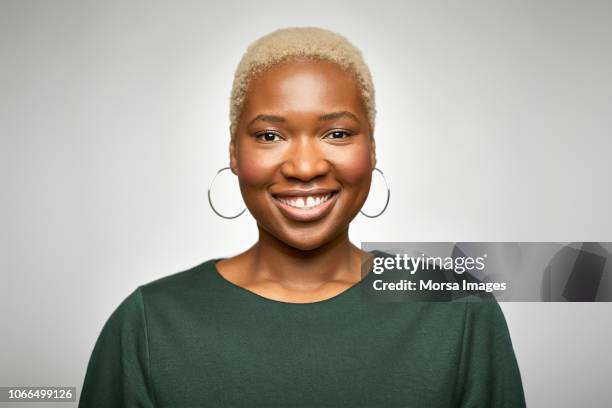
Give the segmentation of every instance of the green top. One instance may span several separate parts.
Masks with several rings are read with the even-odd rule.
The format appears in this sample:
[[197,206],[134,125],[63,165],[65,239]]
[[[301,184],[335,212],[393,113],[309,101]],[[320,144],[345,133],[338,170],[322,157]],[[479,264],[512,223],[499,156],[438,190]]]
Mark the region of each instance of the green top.
[[139,287],[121,303],[104,326],[91,356],[80,399],[79,407],[296,407],[525,407],[521,378],[504,316],[497,302],[488,300],[439,302],[375,302],[363,300],[359,290],[366,278],[333,298],[311,303],[290,303],[268,299],[235,285],[220,275],[215,265],[220,259],[212,259],[190,269]]

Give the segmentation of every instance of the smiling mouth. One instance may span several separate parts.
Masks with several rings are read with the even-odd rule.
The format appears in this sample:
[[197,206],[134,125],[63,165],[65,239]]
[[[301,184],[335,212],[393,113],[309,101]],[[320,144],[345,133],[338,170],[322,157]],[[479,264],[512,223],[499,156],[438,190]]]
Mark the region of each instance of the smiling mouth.
[[272,194],[273,200],[276,205],[285,216],[290,219],[296,221],[315,221],[321,219],[329,213],[337,200],[339,191],[329,191],[319,193],[315,192],[311,194],[304,193]]
[[301,197],[297,197],[292,199],[288,197],[284,198],[279,196],[274,197],[282,203],[290,206],[295,208],[304,209],[310,209],[318,206],[330,199],[333,193],[329,193],[325,195],[316,195]]

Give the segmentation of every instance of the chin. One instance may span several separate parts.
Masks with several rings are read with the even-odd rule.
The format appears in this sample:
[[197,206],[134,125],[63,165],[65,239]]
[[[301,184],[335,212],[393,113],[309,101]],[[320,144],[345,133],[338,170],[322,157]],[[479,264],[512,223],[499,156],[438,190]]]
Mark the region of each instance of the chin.
[[285,231],[279,238],[288,245],[299,250],[306,251],[314,250],[332,241],[341,231],[311,231],[306,230],[302,231]]
[[288,245],[295,249],[300,251],[307,252],[315,250],[321,246],[321,244],[320,243],[316,243],[290,242],[286,242]]

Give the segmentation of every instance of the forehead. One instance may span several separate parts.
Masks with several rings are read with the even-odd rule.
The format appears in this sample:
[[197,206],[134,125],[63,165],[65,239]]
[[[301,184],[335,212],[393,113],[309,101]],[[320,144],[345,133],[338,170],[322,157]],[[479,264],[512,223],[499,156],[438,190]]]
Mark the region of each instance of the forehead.
[[277,112],[305,112],[322,113],[329,110],[348,110],[353,112],[357,115],[366,115],[365,107],[362,102],[360,89],[355,76],[338,65],[327,61],[311,59],[295,59],[290,61],[277,64],[256,75],[250,82],[246,93],[243,115],[245,119],[262,111]]

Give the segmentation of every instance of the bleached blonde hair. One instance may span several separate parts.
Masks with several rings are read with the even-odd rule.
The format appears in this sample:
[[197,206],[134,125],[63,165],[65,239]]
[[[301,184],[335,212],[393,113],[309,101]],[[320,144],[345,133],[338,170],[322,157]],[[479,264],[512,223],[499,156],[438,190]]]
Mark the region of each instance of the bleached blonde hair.
[[230,109],[230,132],[233,140],[237,129],[237,123],[243,107],[248,86],[254,75],[274,65],[297,57],[316,58],[337,64],[355,75],[359,86],[372,131],[374,127],[376,110],[375,105],[375,91],[370,71],[363,57],[361,51],[340,34],[324,29],[316,27],[289,27],[276,30],[258,39],[248,46],[236,69],[231,92]]

